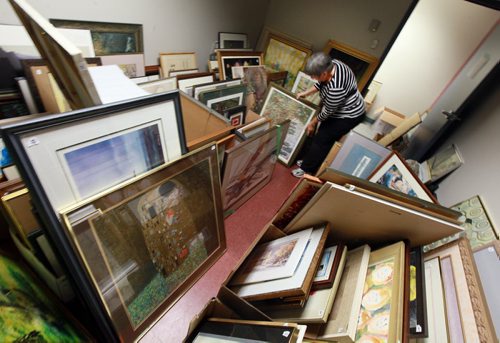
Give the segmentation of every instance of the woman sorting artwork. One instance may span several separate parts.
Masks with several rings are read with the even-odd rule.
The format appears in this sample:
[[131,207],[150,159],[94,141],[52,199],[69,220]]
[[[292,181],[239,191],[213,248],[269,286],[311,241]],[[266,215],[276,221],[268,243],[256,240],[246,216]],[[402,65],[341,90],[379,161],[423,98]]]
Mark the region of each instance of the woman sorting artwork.
[[[363,121],[366,111],[363,97],[358,90],[355,75],[347,65],[338,60],[333,60],[327,55],[320,52],[312,55],[306,63],[305,72],[318,82],[309,89],[297,94],[297,99],[319,92],[322,104],[322,108],[306,127],[306,135],[313,136],[311,144],[305,154],[302,163],[298,163],[300,168],[293,169],[292,174],[297,177],[302,177],[304,173],[314,174],[323,162],[334,143],[356,126]],[[316,133],[317,124],[320,124]]]

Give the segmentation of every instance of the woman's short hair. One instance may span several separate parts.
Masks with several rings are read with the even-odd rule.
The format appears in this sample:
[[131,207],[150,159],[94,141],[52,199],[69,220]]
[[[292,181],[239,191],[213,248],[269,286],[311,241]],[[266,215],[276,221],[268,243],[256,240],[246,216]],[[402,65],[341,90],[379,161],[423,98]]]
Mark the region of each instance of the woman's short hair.
[[305,67],[305,72],[312,76],[319,76],[326,71],[330,73],[333,67],[333,63],[331,57],[322,52],[317,52],[312,55],[308,60]]

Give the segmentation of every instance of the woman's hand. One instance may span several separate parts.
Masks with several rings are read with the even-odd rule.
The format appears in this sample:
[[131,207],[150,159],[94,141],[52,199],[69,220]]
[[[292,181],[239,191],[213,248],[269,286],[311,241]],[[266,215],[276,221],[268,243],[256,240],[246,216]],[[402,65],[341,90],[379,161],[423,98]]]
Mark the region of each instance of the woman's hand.
[[313,136],[315,132],[317,123],[316,121],[312,120],[306,127],[306,134],[309,136]]
[[305,92],[300,92],[296,94],[296,99],[301,99],[299,98],[305,97]]

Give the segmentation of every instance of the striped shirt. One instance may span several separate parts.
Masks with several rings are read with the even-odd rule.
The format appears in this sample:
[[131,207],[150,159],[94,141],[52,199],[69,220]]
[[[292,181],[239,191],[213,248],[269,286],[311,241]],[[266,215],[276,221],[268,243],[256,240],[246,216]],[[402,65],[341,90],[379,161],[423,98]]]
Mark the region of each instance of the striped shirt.
[[319,91],[323,106],[317,117],[319,121],[323,121],[330,117],[337,118],[355,118],[365,113],[365,107],[364,100],[357,87],[356,77],[350,68],[345,64],[338,60],[333,60],[334,72],[332,79],[330,81],[322,83],[317,82],[315,86]]

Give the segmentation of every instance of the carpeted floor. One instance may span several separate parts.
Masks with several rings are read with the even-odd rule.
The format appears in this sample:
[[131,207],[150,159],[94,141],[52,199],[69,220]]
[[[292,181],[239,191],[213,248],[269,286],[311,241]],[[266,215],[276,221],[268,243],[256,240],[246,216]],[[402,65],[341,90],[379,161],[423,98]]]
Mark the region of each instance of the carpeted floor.
[[190,322],[203,308],[208,301],[217,294],[220,286],[257,236],[272,218],[298,180],[290,174],[290,169],[278,163],[271,180],[266,186],[232,214],[225,219],[225,227],[227,246],[227,251],[169,311],[146,333],[140,342],[166,342],[170,343],[181,342],[185,337]]

